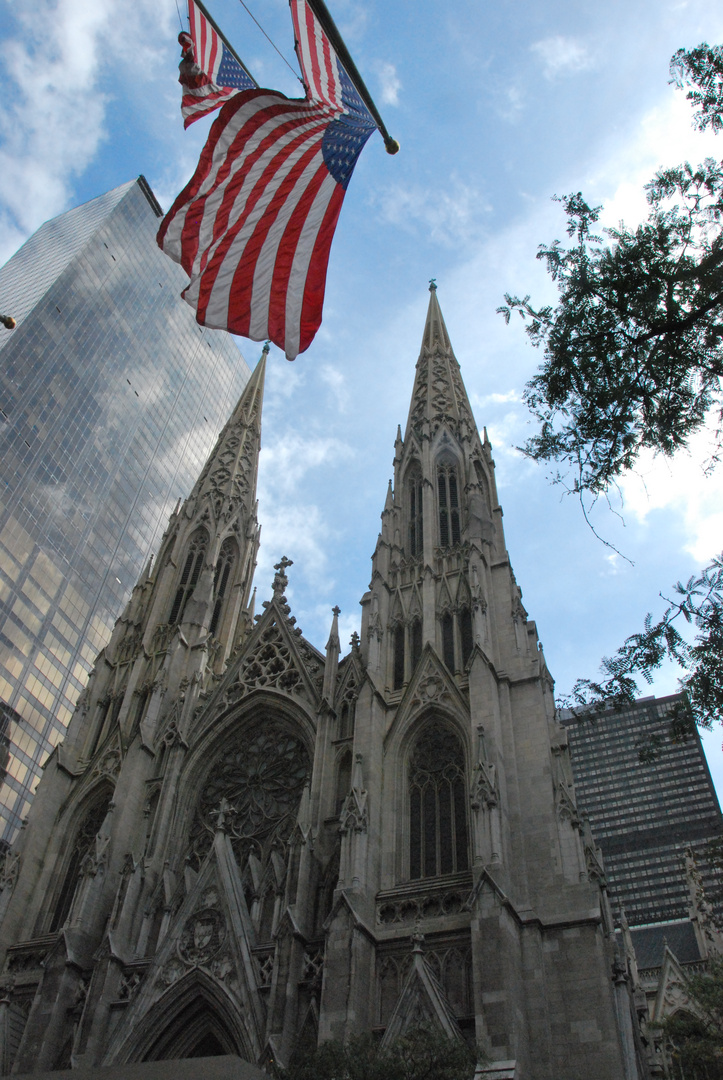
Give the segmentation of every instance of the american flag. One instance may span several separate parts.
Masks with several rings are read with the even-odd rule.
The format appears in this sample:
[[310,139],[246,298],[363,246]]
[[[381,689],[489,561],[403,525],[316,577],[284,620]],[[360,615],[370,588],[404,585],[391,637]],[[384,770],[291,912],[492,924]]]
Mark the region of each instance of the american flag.
[[298,53],[307,93],[305,100],[291,100],[276,91],[256,89],[239,92],[227,101],[213,125],[195,173],[162,222],[157,243],[186,270],[191,280],[182,297],[195,309],[198,323],[258,340],[271,339],[291,359],[308,348],[320,324],[330,246],[348,183],[362,148],[376,126],[306,0],[290,0]]
[[241,90],[255,88],[257,84],[234,56],[207,17],[204,9],[194,0],[189,0],[189,33],[181,32],[178,39],[183,51],[179,80],[183,88],[181,107],[185,128],[201,117],[221,107],[229,97]]

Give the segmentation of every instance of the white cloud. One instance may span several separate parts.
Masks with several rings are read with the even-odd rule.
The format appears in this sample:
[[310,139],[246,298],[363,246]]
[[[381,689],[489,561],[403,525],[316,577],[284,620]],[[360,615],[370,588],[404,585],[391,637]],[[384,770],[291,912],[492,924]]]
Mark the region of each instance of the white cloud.
[[[18,25],[17,37],[7,36],[3,44],[6,95],[0,125],[3,145],[0,154],[0,261],[10,256],[22,240],[42,222],[67,208],[72,195],[74,178],[82,174],[107,138],[106,114],[110,96],[101,86],[102,68],[107,73],[107,57],[117,57],[115,75],[131,79],[134,64],[142,71],[158,68],[153,40],[166,32],[169,4],[157,5],[148,0],[139,0],[131,14],[119,0],[28,0],[11,8]],[[132,62],[118,53],[120,24],[127,49],[132,41]]]
[[615,145],[604,145],[589,173],[577,184],[593,203],[603,203],[604,211],[601,220],[606,227],[615,226],[622,220],[630,227],[644,220],[649,211],[644,188],[660,167],[676,165],[686,160],[696,165],[708,156],[720,157],[720,143],[712,132],[700,133],[692,128],[690,105],[680,91],[670,88],[663,102],[645,114],[623,140],[616,134]]
[[516,123],[520,118],[524,109],[525,101],[523,92],[517,85],[513,84],[507,87],[499,87],[495,89],[494,94],[496,109],[499,115],[509,123]]
[[346,379],[343,373],[337,368],[333,367],[328,364],[320,366],[319,375],[322,381],[328,388],[337,410],[342,413],[346,411],[349,400],[349,392]]
[[522,400],[518,390],[513,389],[503,393],[493,393],[485,395],[474,395],[472,403],[477,404],[483,407],[488,403],[501,404],[514,402],[519,404]]
[[530,48],[540,59],[543,65],[543,72],[546,78],[552,80],[560,76],[571,75],[590,68],[594,66],[594,61],[585,45],[574,38],[558,35],[554,35],[541,40],[533,44]]
[[260,474],[272,502],[282,493],[294,492],[303,478],[309,471],[323,464],[353,455],[353,448],[335,438],[303,438],[292,431],[277,438],[272,446],[263,446],[260,453]]
[[421,226],[432,239],[446,246],[467,245],[480,238],[484,218],[491,208],[480,192],[453,175],[445,183],[429,188],[419,185],[395,184],[381,190],[371,197],[380,210],[384,220],[407,229],[416,230]]
[[399,103],[399,93],[402,87],[402,84],[398,76],[395,65],[389,62],[380,62],[377,67],[377,74],[380,86],[381,103],[392,106],[397,106]]
[[650,451],[642,455],[634,472],[624,476],[620,485],[626,513],[633,516],[637,522],[645,525],[653,512],[664,510],[672,511],[684,522],[687,539],[684,548],[700,564],[707,562],[713,554],[720,552],[723,545],[723,512],[720,507],[720,476],[706,476],[705,465],[711,456],[713,423],[691,439],[689,452],[679,452],[671,459],[655,456]]

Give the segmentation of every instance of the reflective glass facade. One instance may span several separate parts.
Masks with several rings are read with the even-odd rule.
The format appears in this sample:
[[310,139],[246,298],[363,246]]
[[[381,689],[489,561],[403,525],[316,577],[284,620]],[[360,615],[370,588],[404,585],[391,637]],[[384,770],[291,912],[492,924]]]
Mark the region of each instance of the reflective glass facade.
[[[687,917],[690,900],[684,864],[686,848],[693,848],[708,897],[718,902],[721,886],[706,854],[707,842],[723,834],[721,811],[697,732],[682,744],[667,740],[669,707],[680,699],[674,697],[642,699],[621,712],[604,714],[592,722],[578,722],[563,713],[563,722],[567,726],[578,807],[589,818],[593,834],[602,851],[612,906],[617,917],[623,905],[630,925]],[[638,751],[662,735],[660,755],[652,762],[640,762]]]
[[142,177],[44,224],[0,271],[0,310],[19,320],[15,332],[0,331],[0,703],[10,707],[4,735],[9,747],[7,774],[0,790],[0,842],[11,842],[25,814],[42,763],[62,735],[87,676],[146,561],[157,545],[177,498],[187,495],[250,374],[231,336],[200,327],[179,295],[187,280],[182,270],[161,253],[155,242],[160,209]]

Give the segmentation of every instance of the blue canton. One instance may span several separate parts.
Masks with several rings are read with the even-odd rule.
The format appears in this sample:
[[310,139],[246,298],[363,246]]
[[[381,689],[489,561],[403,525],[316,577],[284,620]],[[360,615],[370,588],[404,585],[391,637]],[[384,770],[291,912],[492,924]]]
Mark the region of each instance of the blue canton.
[[342,101],[348,113],[333,121],[329,124],[323,137],[322,148],[324,162],[333,178],[346,190],[358,158],[366,142],[377,126],[363,103],[344,68],[337,60],[337,67],[342,89]]
[[222,57],[216,80],[216,85],[222,87],[230,87],[236,89],[253,89],[255,84],[246,72],[238,63],[226,47],[222,45]]

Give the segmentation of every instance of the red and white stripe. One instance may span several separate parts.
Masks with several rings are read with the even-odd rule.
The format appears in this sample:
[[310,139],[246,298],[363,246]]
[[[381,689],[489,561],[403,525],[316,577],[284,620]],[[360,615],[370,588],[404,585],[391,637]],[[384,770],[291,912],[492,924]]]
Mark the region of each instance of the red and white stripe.
[[209,78],[211,82],[216,83],[219,67],[223,53],[223,48],[219,37],[213,27],[203,15],[194,0],[189,0],[188,6],[189,12],[189,31],[194,43],[196,63]]
[[342,109],[342,89],[339,77],[337,58],[321,25],[306,0],[290,0],[290,6],[297,43],[297,54],[310,98],[330,105],[335,108]]
[[219,87],[212,83],[190,88],[184,86],[181,104],[181,110],[185,129],[196,120],[221,107],[227,98],[237,92],[236,88],[224,87]]
[[197,310],[197,322],[257,340],[271,339],[292,359],[309,346],[320,324],[329,251],[345,191],[330,174],[322,158],[322,140],[328,124],[341,111],[319,102],[289,100],[272,90],[243,91],[227,102],[212,128],[195,174],[163,221],[158,237],[159,246],[185,268],[192,280],[182,296]]

